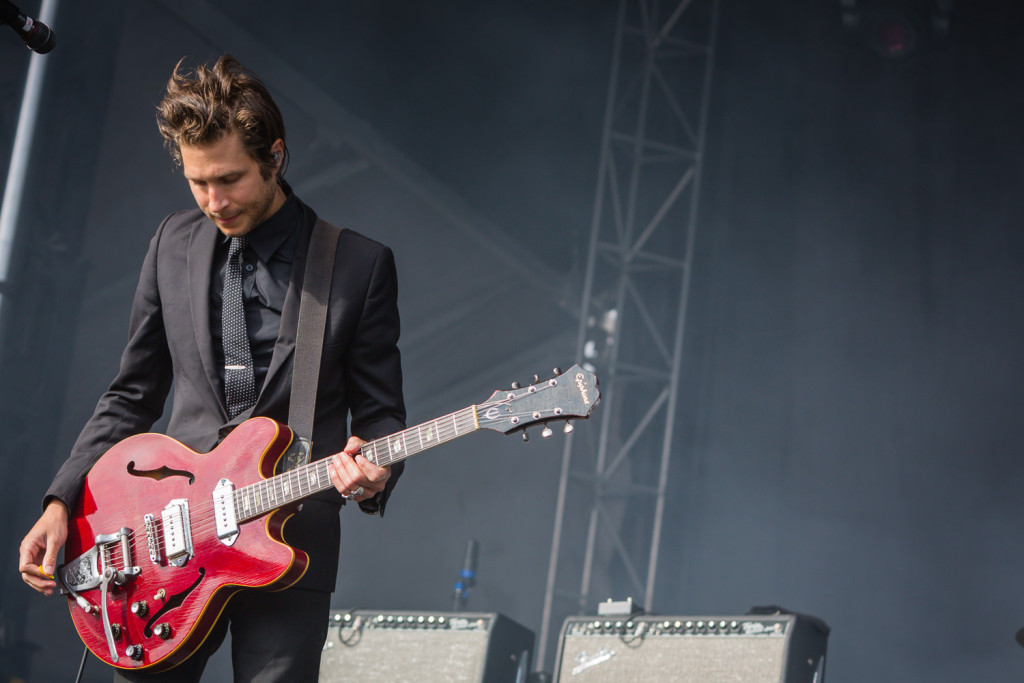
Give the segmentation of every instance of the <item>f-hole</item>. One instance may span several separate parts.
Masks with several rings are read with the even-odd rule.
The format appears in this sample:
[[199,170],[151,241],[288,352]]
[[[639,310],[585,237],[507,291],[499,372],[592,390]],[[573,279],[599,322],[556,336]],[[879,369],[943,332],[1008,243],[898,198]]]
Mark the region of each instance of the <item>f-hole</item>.
[[167,477],[174,476],[179,476],[188,478],[190,486],[195,482],[195,475],[189,471],[172,469],[165,466],[156,469],[148,470],[137,470],[135,467],[135,461],[128,462],[127,470],[128,474],[133,476],[150,478],[154,480],[159,481]]
[[189,586],[185,589],[169,597],[162,608],[156,612],[146,624],[143,633],[147,638],[153,635],[152,629],[154,624],[166,613],[172,609],[176,608],[182,604],[187,596],[198,586],[205,576],[205,568],[201,567],[198,570],[198,575],[194,583]]

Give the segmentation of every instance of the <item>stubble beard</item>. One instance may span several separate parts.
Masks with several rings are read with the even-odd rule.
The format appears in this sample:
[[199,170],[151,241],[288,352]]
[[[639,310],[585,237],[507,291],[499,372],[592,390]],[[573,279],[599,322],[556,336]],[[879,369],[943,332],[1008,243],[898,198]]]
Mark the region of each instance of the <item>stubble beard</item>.
[[222,232],[230,237],[239,237],[247,234],[271,217],[271,208],[275,200],[279,186],[276,177],[265,183],[265,191],[261,193],[256,202],[243,208],[239,218],[252,220],[241,231],[235,226],[221,226],[214,215],[206,210],[207,215]]
[[250,231],[267,220],[271,217],[271,208],[274,202],[279,187],[276,178],[272,178],[266,185],[266,192],[262,195],[259,210],[255,213],[253,225],[249,228]]

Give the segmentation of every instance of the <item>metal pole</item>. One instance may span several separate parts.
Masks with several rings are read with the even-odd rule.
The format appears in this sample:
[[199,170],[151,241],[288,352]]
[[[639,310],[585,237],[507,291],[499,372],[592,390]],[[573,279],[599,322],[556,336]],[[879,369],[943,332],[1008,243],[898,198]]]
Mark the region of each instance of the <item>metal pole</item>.
[[[0,214],[0,331],[2,329],[4,294],[9,291],[8,276],[24,188],[34,134],[45,71],[46,56],[33,52],[30,62],[21,106]],[[43,0],[40,10],[40,20],[47,25],[53,25],[57,10],[58,0]]]
[[[613,55],[602,138],[603,142],[598,167],[598,177],[588,253],[588,265],[582,294],[576,353],[576,360],[582,360],[591,306],[591,300],[604,194],[604,185],[607,180],[614,106],[617,96],[617,86],[624,29],[627,0],[620,0],[613,49]],[[557,498],[552,542],[538,644],[535,670],[543,672],[553,623],[554,601],[557,591],[557,582],[568,485],[571,474],[572,440],[567,439],[564,446],[559,488]]]
[[[577,609],[585,610],[598,579],[614,579],[598,557],[599,544],[608,541],[629,576],[616,582],[644,595],[644,604],[652,608],[666,504],[668,471],[671,458],[694,247],[719,1],[711,0],[710,15],[695,10],[692,0],[676,0],[667,20],[661,21],[662,0],[623,0],[620,9],[584,287],[577,354],[582,355],[589,317],[602,312],[593,309],[595,284],[604,283],[601,308],[614,307],[618,314],[614,343],[602,365],[603,405],[598,444],[587,452],[596,462],[592,471],[584,472],[570,464],[576,448],[567,440],[564,453],[539,643],[538,669],[543,670],[553,638],[556,597],[575,599]],[[587,526],[579,592],[557,589],[567,539],[573,536],[566,514],[568,484],[575,479],[592,486],[588,519],[576,521],[574,527]],[[637,504],[654,508],[646,571],[633,563],[634,542],[628,548],[607,505],[625,495],[636,496]],[[638,278],[655,271],[679,275],[677,319],[662,321],[644,304],[645,295],[660,303],[669,293]],[[630,384],[639,380],[652,381],[638,399],[655,399],[638,421],[635,408],[629,411],[630,430],[622,422]],[[678,65],[677,59],[704,59],[703,82],[695,82],[692,72],[673,73],[670,81],[662,72],[664,65]],[[641,341],[646,329],[655,352],[651,358],[627,358],[626,339]],[[703,36],[704,21],[711,20],[708,45],[686,38],[695,31],[679,29],[689,11]],[[692,128],[676,91],[698,106],[699,123]],[[664,409],[665,423],[659,446],[644,442],[644,436],[655,436],[655,417]],[[688,215],[681,221],[670,212],[686,198],[690,199]],[[657,230],[671,231],[667,245],[655,246],[652,238]],[[621,147],[625,167],[617,171],[612,145]],[[625,8],[634,2],[638,15],[628,27]],[[645,465],[657,467],[657,485],[646,484],[650,470]],[[694,150],[676,143],[681,131],[693,144]],[[634,461],[643,474],[621,467],[626,461]],[[612,273],[596,274],[598,260]],[[633,77],[620,84],[620,69]],[[606,201],[612,205],[610,220],[606,218]],[[620,44],[628,36],[632,52]],[[605,227],[613,234],[606,240],[601,237]],[[665,251],[685,249],[680,256]],[[616,485],[610,492],[608,485],[614,478]]]
[[[719,15],[719,0],[713,0],[711,8],[712,13],[701,101],[696,164],[700,165],[701,172],[694,174],[689,219],[680,301],[673,353],[673,367],[680,368],[682,364],[682,356],[692,272],[694,248],[698,216],[700,190],[705,150],[705,142],[710,102]],[[671,378],[659,476],[659,490],[657,495],[648,566],[648,574],[644,594],[645,606],[654,605],[654,595],[666,498],[666,492],[679,385],[679,373],[675,372]]]

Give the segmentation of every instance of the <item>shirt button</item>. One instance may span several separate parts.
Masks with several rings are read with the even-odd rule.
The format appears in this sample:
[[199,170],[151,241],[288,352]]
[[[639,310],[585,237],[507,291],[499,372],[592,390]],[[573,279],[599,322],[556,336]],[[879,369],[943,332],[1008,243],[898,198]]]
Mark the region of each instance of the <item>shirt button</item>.
[[248,272],[252,272],[254,268],[255,267],[251,264],[246,264],[245,266],[245,270]]

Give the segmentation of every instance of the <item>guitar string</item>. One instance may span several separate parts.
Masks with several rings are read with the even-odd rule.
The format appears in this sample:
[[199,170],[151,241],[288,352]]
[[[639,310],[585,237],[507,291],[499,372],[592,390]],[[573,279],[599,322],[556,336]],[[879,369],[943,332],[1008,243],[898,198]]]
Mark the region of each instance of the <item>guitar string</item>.
[[[475,426],[463,425],[460,430],[458,423],[440,429],[429,423],[423,424],[370,442],[366,445],[376,444],[378,448],[387,445],[383,442],[393,442],[396,436],[402,435],[403,453],[402,458],[391,458],[390,453],[378,454],[378,461],[394,462],[476,430]],[[236,490],[234,502],[239,504],[239,494],[249,489],[257,501],[255,514],[251,516],[238,515],[247,520],[258,518],[281,507],[286,503],[265,503],[286,495],[281,485],[285,478],[262,480]],[[211,520],[210,513],[213,507],[213,502],[205,501],[190,509],[190,532],[195,535],[202,535],[216,526],[216,519]],[[409,448],[409,437],[429,426],[433,426],[437,431],[437,441],[427,446],[419,444],[414,448]],[[138,546],[143,546],[143,539],[135,538],[136,533],[133,529],[130,533],[134,555],[144,557],[149,554],[148,538],[145,539],[144,552],[140,554]],[[309,493],[301,494],[296,501],[320,490],[326,490],[330,488],[328,484],[315,491],[308,485],[303,486],[300,480],[298,489],[306,488]],[[162,556],[165,547],[162,534],[157,534],[155,546]],[[437,419],[448,421],[447,418],[457,419],[460,415],[454,414]],[[289,478],[298,479],[302,471],[294,471]],[[317,475],[315,480],[322,481],[325,475]],[[115,551],[119,549],[118,544],[113,544]],[[259,506],[267,506],[265,510],[260,510]],[[322,466],[326,463],[316,461]]]
[[[320,482],[327,481],[325,463],[318,461],[303,469],[294,471],[286,475],[254,482],[234,491],[233,501],[238,518],[255,519],[277,509],[290,502],[294,502],[320,491],[330,489],[329,485],[315,488]],[[474,405],[465,409],[367,443],[363,448],[372,447],[378,463],[389,464],[460,436],[476,430],[473,412]],[[193,535],[201,535],[216,527],[216,521],[212,516],[214,504],[210,499],[189,508],[190,530]],[[135,557],[145,557],[149,555],[149,538],[139,538],[139,531],[131,529],[128,536]],[[285,497],[284,483],[289,479],[294,480],[288,484],[302,493],[293,500],[280,503],[272,502]],[[239,509],[246,491],[250,492],[254,505],[255,515],[247,516]],[[422,441],[422,430],[432,427],[435,431],[437,441],[425,446]],[[402,450],[407,452],[400,458],[392,458],[391,445],[397,437],[401,437]],[[162,557],[165,546],[162,534],[156,534],[155,547]],[[316,474],[312,477],[302,475],[311,473],[318,465],[325,470],[324,475]],[[108,544],[114,555],[120,551],[120,541]],[[496,404],[488,403],[475,408],[488,407]],[[410,451],[411,440],[418,441]]]
[[[367,442],[363,448],[371,447],[373,462],[386,465],[402,460],[458,437],[480,430],[481,409],[508,405],[529,395],[522,394],[469,407],[385,437]],[[232,503],[235,507],[236,519],[239,519],[239,494],[249,491],[254,495],[253,502],[257,502],[254,494],[259,493],[259,506],[269,493],[269,500],[276,500],[279,494],[290,496],[282,484],[294,478],[299,486],[300,495],[293,500],[269,505],[266,510],[247,517],[240,517],[247,521],[254,520],[278,509],[289,502],[294,502],[321,490],[328,490],[328,485],[314,491],[313,486],[319,486],[326,473],[325,463],[321,460],[289,473],[254,482],[232,492]],[[191,536],[201,536],[212,528],[216,528],[216,521],[209,518],[214,504],[211,500],[195,505],[195,511],[189,510],[189,532]],[[129,529],[128,539],[134,559],[149,555],[150,538],[140,539],[134,529]],[[534,420],[525,422],[524,427],[544,419],[536,412],[526,411],[515,413],[511,411],[501,416],[504,420],[528,415]],[[105,551],[113,562],[119,554],[123,555],[120,541],[106,545]],[[162,534],[157,533],[154,545],[162,557],[165,546]],[[472,424],[460,435],[458,419],[472,417]],[[302,484],[300,477],[305,473],[308,493],[301,494]],[[423,440],[423,428],[428,428],[428,441],[434,441],[425,447]],[[529,393],[534,394],[556,384],[550,383]],[[307,475],[321,468],[325,470],[325,474],[315,473],[313,480]],[[410,449],[409,436],[415,436],[417,444]],[[559,419],[563,414],[553,412],[549,419]],[[138,547],[145,541],[145,553],[140,553]],[[389,448],[382,454],[378,451],[385,446]],[[399,449],[393,448],[396,441],[401,444]],[[432,437],[429,432],[430,427],[435,430]],[[198,522],[191,525],[193,515]],[[400,452],[400,457],[391,457]],[[122,556],[122,563],[128,564]]]
[[[367,442],[363,448],[372,447],[378,465],[385,465],[400,461],[436,446],[477,430],[477,422],[482,409],[511,405],[513,401],[536,394],[548,386],[540,386],[536,392],[471,406],[385,437]],[[330,485],[312,491],[308,476],[305,487],[309,492],[284,503],[266,503],[286,496],[283,484],[287,479],[296,479],[300,492],[303,487],[300,476],[311,471],[322,460],[290,473],[254,482],[235,490],[233,499],[236,509],[236,518],[244,517],[247,521],[261,517],[291,502],[296,502],[319,491],[328,490]],[[189,508],[190,532],[194,535],[201,535],[216,528],[216,521],[212,515],[214,504],[211,499]],[[137,538],[139,531],[130,528],[128,535],[134,557],[149,556],[149,538]],[[238,506],[245,491],[251,491],[257,510],[253,516],[238,515]],[[436,431],[436,441],[428,445],[423,444],[423,429],[433,427]],[[513,417],[536,416],[532,411],[517,411],[502,414],[503,420]],[[400,435],[402,444],[401,457],[392,457],[392,445]],[[165,549],[163,535],[158,533],[154,546],[162,556]],[[457,421],[461,418],[472,420],[472,426],[463,425],[461,429]],[[120,542],[108,544],[115,553],[120,550]],[[409,450],[411,436],[416,442],[414,449]],[[317,482],[322,480],[322,475],[314,475]],[[383,453],[378,451],[387,446],[389,450]],[[144,553],[140,554],[138,546],[143,546]],[[559,419],[561,415],[554,415],[550,418]],[[265,511],[257,509],[266,505]]]
[[[396,462],[460,436],[457,419],[468,416],[473,417],[473,424],[466,434],[479,430],[480,410],[503,405],[508,406],[517,401],[557,385],[556,381],[533,385],[536,389],[515,397],[511,389],[504,399],[472,406],[382,438],[370,441],[363,447],[371,446],[373,461],[378,465]],[[284,475],[257,481],[233,491],[232,500],[238,520],[239,516],[240,493],[243,499],[246,491],[251,492],[253,503],[258,503],[257,507],[264,505],[263,499],[269,495],[268,500],[276,501],[279,495],[290,496],[291,478],[299,487],[300,495],[289,501],[269,505],[265,511],[257,511],[255,515],[242,518],[247,521],[255,519],[321,490],[327,490],[329,485],[313,491],[313,486],[318,486],[323,476],[317,472],[312,479],[306,475],[306,487],[309,492],[303,495],[301,476],[321,467],[316,463],[311,463],[305,467]],[[210,514],[215,504],[210,500],[196,505],[194,511],[189,509],[189,532],[193,535],[202,535],[211,528]],[[151,541],[148,535],[143,539],[138,537],[135,529],[129,529],[128,540],[134,558],[148,556]],[[436,441],[427,446],[423,445],[423,431],[425,427],[435,429]],[[113,560],[121,551],[121,541],[106,544],[105,550]],[[393,459],[395,436],[401,436],[401,457]],[[162,554],[165,548],[162,534],[157,533],[153,545]],[[408,438],[414,434],[419,447],[410,451]],[[517,416],[531,415],[535,422],[542,419],[535,413],[524,411]],[[145,541],[145,553],[140,553],[137,547]],[[517,414],[509,412],[501,417],[510,419]],[[384,445],[389,448],[382,455],[379,451]],[[548,419],[558,419],[561,415],[557,414]],[[212,528],[217,527],[215,518],[212,522]],[[450,418],[452,423],[450,428],[447,423]],[[196,524],[190,524],[194,516]],[[532,423],[528,421],[524,427]]]

